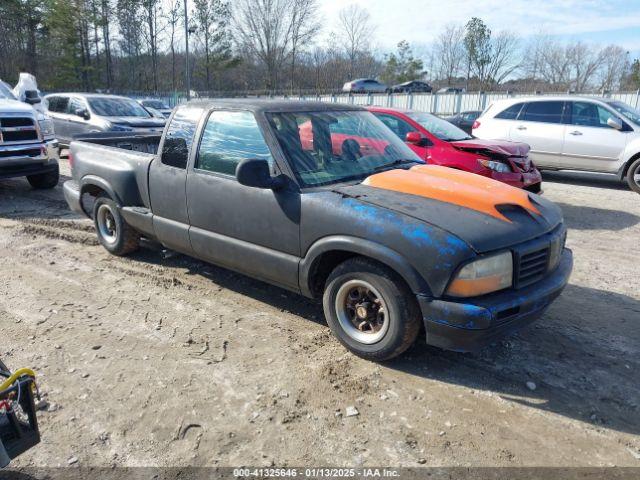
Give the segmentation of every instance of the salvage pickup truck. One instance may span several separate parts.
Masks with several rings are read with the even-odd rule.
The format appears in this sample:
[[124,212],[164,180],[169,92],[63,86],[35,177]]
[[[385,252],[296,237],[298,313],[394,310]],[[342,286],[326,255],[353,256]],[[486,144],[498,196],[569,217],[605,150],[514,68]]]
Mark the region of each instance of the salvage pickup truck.
[[567,284],[572,267],[572,253],[565,248],[566,230],[559,207],[543,198],[484,177],[439,166],[425,165],[402,141],[369,112],[354,106],[304,102],[275,102],[252,100],[220,100],[189,103],[175,109],[162,135],[108,135],[71,142],[72,179],[64,184],[64,194],[71,208],[93,218],[100,243],[112,254],[125,255],[138,248],[141,235],[175,250],[314,298],[321,298],[327,322],[339,341],[358,356],[382,361],[397,356],[414,343],[423,326],[428,344],[459,351],[473,350],[540,317]]
[[58,143],[54,136],[52,121],[42,113],[35,110],[31,105],[18,101],[4,84],[0,81],[0,178],[6,178],[26,176],[31,186],[38,189],[55,187],[58,183],[59,178],[58,161]]

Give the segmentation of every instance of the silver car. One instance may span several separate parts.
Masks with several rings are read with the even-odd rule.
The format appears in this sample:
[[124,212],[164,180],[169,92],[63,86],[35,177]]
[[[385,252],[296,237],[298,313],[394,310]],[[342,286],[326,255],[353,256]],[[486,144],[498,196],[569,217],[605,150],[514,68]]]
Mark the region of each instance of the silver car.
[[129,98],[111,95],[72,93],[63,93],[61,94],[51,94],[44,97],[48,112],[53,122],[56,135],[61,145],[68,146],[75,135],[99,132],[161,132],[167,120],[154,117],[137,102]]
[[384,84],[374,79],[358,79],[345,83],[342,90],[345,92],[354,93],[383,93],[387,91],[388,87]]

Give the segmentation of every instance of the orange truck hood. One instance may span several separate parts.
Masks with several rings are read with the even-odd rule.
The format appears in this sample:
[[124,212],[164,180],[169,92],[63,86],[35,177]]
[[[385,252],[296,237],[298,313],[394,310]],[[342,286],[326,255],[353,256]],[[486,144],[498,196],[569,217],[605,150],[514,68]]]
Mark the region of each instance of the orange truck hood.
[[399,169],[382,172],[368,177],[362,184],[374,187],[419,196],[453,204],[474,210],[507,222],[512,222],[495,207],[499,205],[514,205],[522,207],[533,215],[540,215],[540,211],[531,201],[528,192],[482,176],[436,165],[418,165],[406,170]]

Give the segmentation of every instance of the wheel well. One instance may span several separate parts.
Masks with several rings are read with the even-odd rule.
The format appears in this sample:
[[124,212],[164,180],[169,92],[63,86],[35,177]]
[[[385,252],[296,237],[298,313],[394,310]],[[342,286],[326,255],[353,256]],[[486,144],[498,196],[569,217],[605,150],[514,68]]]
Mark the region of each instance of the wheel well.
[[314,298],[320,298],[323,293],[327,278],[336,267],[348,259],[358,257],[364,258],[384,266],[392,271],[406,284],[406,280],[402,275],[389,265],[375,258],[350,251],[340,250],[331,250],[320,255],[314,262],[309,275],[310,290]]
[[327,278],[338,265],[351,257],[361,256],[353,252],[338,250],[334,250],[323,253],[315,260],[310,272],[309,277],[310,289],[314,297],[318,298],[322,295]]
[[622,172],[622,176],[623,180],[625,178],[630,167],[632,163],[639,159],[640,159],[640,152],[638,152],[627,161],[624,167],[623,174]]
[[[87,184],[82,187],[80,199],[81,207],[86,214],[90,217],[92,217],[93,211],[93,204],[98,196],[105,196],[110,197],[108,193],[103,189],[95,185]],[[87,198],[87,196],[92,198]]]

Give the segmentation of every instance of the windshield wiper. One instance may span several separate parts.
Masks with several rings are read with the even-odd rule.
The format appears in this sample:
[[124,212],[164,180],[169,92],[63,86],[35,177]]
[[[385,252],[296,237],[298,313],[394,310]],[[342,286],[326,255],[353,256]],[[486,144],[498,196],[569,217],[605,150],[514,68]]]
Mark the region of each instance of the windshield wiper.
[[403,159],[398,159],[386,164],[380,165],[374,168],[373,171],[376,172],[386,169],[390,167],[407,163],[419,163],[415,160]]

